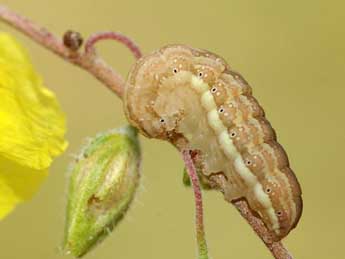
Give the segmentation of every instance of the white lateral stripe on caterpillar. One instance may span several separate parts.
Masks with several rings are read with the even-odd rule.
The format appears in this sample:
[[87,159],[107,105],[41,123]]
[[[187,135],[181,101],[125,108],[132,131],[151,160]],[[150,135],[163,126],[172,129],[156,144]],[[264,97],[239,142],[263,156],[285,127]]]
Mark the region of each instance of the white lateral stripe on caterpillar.
[[[277,166],[278,164],[276,156],[274,154],[273,148],[269,145],[265,143],[264,144],[264,139],[263,132],[259,131],[260,134],[261,144],[265,150],[269,152],[274,160],[276,169],[274,170],[273,171],[276,177],[281,177],[286,185],[287,186],[289,186],[289,182],[287,176],[277,171],[280,171]],[[237,115],[235,121],[234,120],[235,125],[240,125],[242,122],[242,115],[240,110],[238,108],[237,113]],[[261,128],[257,120],[251,116],[251,113],[249,113],[250,118],[252,119],[252,123],[254,123],[255,124],[257,128]],[[292,206],[292,218],[295,219],[296,217],[296,207],[293,203]],[[280,201],[283,205],[285,209],[289,207],[286,200],[282,199],[280,199]],[[270,171],[267,164],[266,160],[264,158],[265,172],[266,172]],[[246,102],[248,107],[250,107],[250,105],[248,105],[248,98],[245,96],[241,96],[242,100]],[[292,194],[291,190],[290,192],[288,192],[289,197],[289,201],[293,200]]]
[[[271,157],[274,159],[275,163],[275,170],[273,170],[275,176],[280,177],[282,178],[287,187],[288,185],[289,187],[289,181],[287,177],[279,170],[278,165],[277,158],[274,154],[274,151],[272,147],[264,142],[264,138],[262,130],[258,132],[261,133],[260,138],[261,140],[261,144],[266,151],[270,153]],[[236,117],[234,124],[238,126],[239,125],[243,122],[243,117],[240,110],[238,108],[237,112]],[[285,209],[289,207],[290,206],[286,203],[289,201],[293,201],[292,193],[291,190],[288,193],[289,198],[288,201],[285,200],[281,198],[280,201]],[[258,122],[255,118],[252,117],[252,113],[249,113],[249,117],[252,119],[252,123],[253,123],[259,128],[260,126]],[[296,217],[296,208],[295,204],[292,204],[292,218],[295,219]],[[241,96],[241,99],[246,103],[248,107],[252,107],[249,104],[248,98],[245,96]],[[265,165],[265,170],[266,172],[270,171],[265,160],[263,160]]]
[[262,186],[259,182],[256,176],[246,167],[242,158],[240,154],[237,150],[231,139],[227,130],[223,123],[220,119],[217,111],[217,107],[213,97],[209,90],[209,86],[201,79],[193,75],[192,74],[191,85],[197,92],[201,93],[201,102],[203,106],[208,113],[208,120],[209,124],[217,134],[220,145],[225,155],[233,161],[236,172],[246,183],[250,187],[254,189],[254,193],[258,200],[267,211],[269,215],[274,231],[279,235],[279,226],[278,219],[274,211],[271,201],[269,197],[263,190]]
[[[281,170],[279,170],[277,164],[278,166],[278,162],[276,156],[273,154],[274,152],[272,147],[266,144],[265,145],[265,149],[269,151],[275,162],[276,171],[275,169],[274,172],[276,176],[280,175],[287,187],[288,185],[289,187],[289,181],[287,177],[283,174],[281,173],[283,172],[277,172]],[[293,203],[292,210],[292,218],[295,219],[296,217],[297,212],[296,211],[296,207]],[[289,198],[289,202],[293,200],[292,193],[291,189],[289,193],[288,191]],[[285,200],[284,199],[280,199],[281,203],[284,204],[285,209],[288,206]]]

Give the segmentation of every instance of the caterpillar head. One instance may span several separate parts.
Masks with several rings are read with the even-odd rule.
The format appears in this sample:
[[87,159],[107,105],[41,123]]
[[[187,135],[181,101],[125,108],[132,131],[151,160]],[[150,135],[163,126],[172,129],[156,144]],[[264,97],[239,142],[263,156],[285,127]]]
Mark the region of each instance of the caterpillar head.
[[124,101],[126,114],[129,121],[141,131],[145,135],[149,137],[164,139],[170,139],[176,135],[176,130],[180,121],[185,113],[193,111],[193,107],[188,107],[188,103],[186,99],[190,98],[192,89],[189,87],[191,82],[191,77],[199,78],[210,84],[215,81],[216,76],[222,72],[226,66],[224,61],[219,57],[206,51],[197,50],[183,45],[169,45],[142,58],[136,62],[129,74],[125,91]]
[[142,133],[148,137],[164,139],[171,137],[173,133],[179,118],[183,112],[179,104],[170,102],[167,99],[171,90],[167,85],[169,83],[177,84],[181,83],[181,79],[183,72],[189,70],[191,66],[191,59],[192,53],[186,48],[177,44],[176,46],[168,46],[141,58],[133,67],[129,74],[125,91],[124,101],[126,114],[129,121],[139,129]]
[[[164,139],[170,139],[178,135],[176,131],[179,123],[186,111],[191,112],[194,107],[189,107],[185,100],[192,97],[192,90],[189,86],[192,76],[209,80],[215,80],[216,73],[224,69],[224,65],[214,68],[214,64],[209,64],[210,60],[216,59],[215,55],[210,58],[210,54],[205,51],[198,51],[183,45],[169,45],[142,58],[135,64],[128,77],[124,101],[126,114],[129,121],[141,131],[145,135],[149,137]],[[217,64],[224,64],[217,61]]]

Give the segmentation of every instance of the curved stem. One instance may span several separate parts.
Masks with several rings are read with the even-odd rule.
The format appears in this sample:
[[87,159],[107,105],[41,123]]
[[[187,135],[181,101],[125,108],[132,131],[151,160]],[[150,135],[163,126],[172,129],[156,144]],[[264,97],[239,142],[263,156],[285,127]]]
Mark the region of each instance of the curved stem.
[[207,243],[205,237],[204,225],[203,220],[203,211],[202,194],[201,190],[198,176],[189,150],[183,150],[182,153],[183,159],[185,163],[187,171],[191,181],[191,183],[194,193],[196,216],[196,226],[197,240],[199,256],[199,259],[208,259],[208,254]]
[[113,69],[104,61],[99,57],[95,55],[91,57],[72,50],[65,46],[61,38],[56,37],[43,27],[39,26],[28,19],[10,10],[4,6],[0,5],[0,19],[20,31],[39,44],[67,61],[80,67],[89,72],[122,99],[122,97],[125,85],[125,81],[121,75]]
[[109,31],[107,32],[98,32],[90,36],[85,44],[85,51],[86,53],[95,54],[95,50],[94,46],[98,41],[103,40],[110,39],[115,40],[122,43],[129,48],[129,49],[133,54],[136,59],[139,59],[142,55],[141,51],[139,47],[135,42],[125,35],[121,34],[122,33]]

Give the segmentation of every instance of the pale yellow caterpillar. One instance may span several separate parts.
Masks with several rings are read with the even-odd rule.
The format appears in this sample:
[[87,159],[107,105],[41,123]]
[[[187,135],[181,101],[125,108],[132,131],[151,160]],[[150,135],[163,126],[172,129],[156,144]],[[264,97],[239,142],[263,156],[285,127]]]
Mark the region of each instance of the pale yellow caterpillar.
[[240,198],[245,198],[251,208],[261,218],[276,240],[283,238],[295,227],[301,215],[302,209],[301,189],[294,173],[290,168],[287,156],[284,150],[277,141],[275,133],[270,124],[265,117],[264,111],[253,96],[251,88],[248,84],[238,73],[234,72],[222,58],[210,52],[193,48],[183,45],[169,45],[142,58],[133,66],[128,78],[124,100],[126,114],[130,122],[148,137],[167,140],[173,144],[180,150],[187,148],[198,152],[200,156],[199,162],[202,169],[202,176],[209,181],[212,186],[221,190],[224,194],[225,199],[229,201]]

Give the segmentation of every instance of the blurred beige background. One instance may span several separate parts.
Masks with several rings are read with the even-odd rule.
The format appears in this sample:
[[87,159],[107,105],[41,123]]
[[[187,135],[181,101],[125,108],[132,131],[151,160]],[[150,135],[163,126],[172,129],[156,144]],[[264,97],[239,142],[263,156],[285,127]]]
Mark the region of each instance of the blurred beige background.
[[[345,206],[344,137],[345,57],[345,1],[250,1],[246,0],[202,1],[158,1],[65,0],[55,1],[33,0],[6,0],[0,2],[33,19],[56,33],[61,34],[67,29],[75,29],[86,35],[98,30],[113,30],[120,31],[134,38],[146,53],[169,43],[185,43],[195,47],[208,49],[221,55],[250,82],[257,97],[265,109],[269,119],[278,133],[279,139],[288,152],[292,167],[297,174],[303,188],[304,212],[299,225],[284,241],[296,258],[344,258]],[[50,176],[40,191],[31,202],[21,205],[8,217],[0,223],[0,259],[48,259],[67,258],[59,252],[63,231],[64,217],[66,168],[73,154],[77,152],[85,137],[94,135],[98,132],[126,123],[120,101],[91,76],[56,57],[1,23],[0,29],[14,33],[30,51],[34,63],[45,79],[47,85],[55,91],[68,117],[68,138],[70,146],[67,152],[54,163]],[[128,216],[105,242],[85,258],[91,259],[176,258],[195,258],[193,193],[182,185],[182,162],[174,148],[167,143],[141,138],[144,156],[142,185],[137,199]],[[213,259],[238,258],[271,258],[269,253],[235,209],[224,201],[220,193],[205,193],[205,207],[206,227],[211,254]],[[100,53],[125,76],[134,60],[130,53],[118,44],[109,42],[99,44]]]

